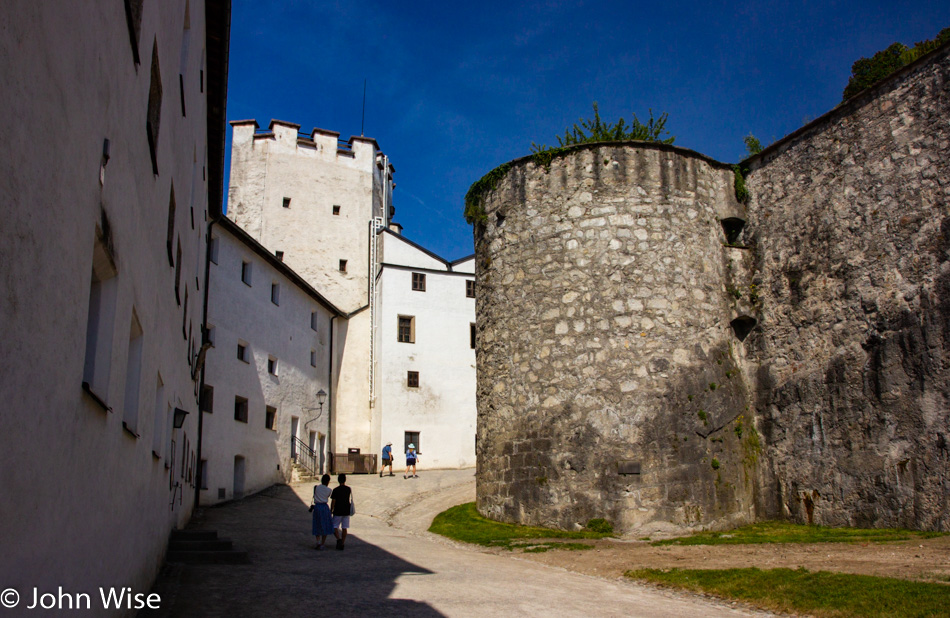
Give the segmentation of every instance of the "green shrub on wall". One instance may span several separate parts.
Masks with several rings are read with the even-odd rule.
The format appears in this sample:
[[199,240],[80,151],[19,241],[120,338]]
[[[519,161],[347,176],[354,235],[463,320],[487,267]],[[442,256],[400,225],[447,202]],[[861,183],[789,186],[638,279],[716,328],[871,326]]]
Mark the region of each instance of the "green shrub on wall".
[[950,28],[945,28],[939,32],[935,39],[918,42],[911,48],[896,42],[887,48],[876,53],[870,58],[861,58],[852,64],[852,74],[844,91],[842,100],[846,100],[887,77],[887,76],[937,48],[950,39]]

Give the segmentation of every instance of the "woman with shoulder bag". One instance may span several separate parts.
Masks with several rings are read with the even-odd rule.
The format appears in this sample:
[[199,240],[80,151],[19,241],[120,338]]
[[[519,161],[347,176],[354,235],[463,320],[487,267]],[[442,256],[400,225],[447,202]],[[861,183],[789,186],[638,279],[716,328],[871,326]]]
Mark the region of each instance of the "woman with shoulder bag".
[[324,548],[327,536],[333,533],[332,517],[328,503],[332,491],[329,487],[330,477],[327,473],[321,477],[321,484],[314,487],[313,496],[313,501],[310,509],[313,513],[312,533],[316,537],[321,537],[317,543],[315,549],[319,550]]

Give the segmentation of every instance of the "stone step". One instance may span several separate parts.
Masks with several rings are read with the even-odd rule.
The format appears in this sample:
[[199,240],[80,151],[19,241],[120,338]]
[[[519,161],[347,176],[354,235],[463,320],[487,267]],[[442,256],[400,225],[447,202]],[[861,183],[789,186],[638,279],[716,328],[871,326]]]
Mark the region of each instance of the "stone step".
[[166,562],[171,563],[194,564],[242,564],[249,563],[248,552],[244,550],[236,550],[233,549],[224,551],[181,551],[169,550],[166,556]]
[[171,531],[171,535],[170,539],[174,541],[182,540],[180,541],[212,541],[218,538],[216,530],[198,529],[177,529]]
[[178,539],[172,538],[169,543],[169,551],[226,551],[234,549],[231,539],[223,538],[208,540]]

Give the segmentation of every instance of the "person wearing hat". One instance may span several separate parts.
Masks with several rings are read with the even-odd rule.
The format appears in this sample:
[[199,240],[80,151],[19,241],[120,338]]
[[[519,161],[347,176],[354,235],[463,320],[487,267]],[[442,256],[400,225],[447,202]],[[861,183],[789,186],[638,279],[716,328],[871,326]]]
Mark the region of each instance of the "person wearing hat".
[[392,468],[393,459],[392,450],[392,443],[388,441],[382,450],[382,462],[379,475],[381,478],[387,465],[389,468],[389,476],[394,476]]
[[415,445],[410,442],[406,455],[406,472],[404,475],[404,479],[409,478],[417,478],[416,469],[416,463],[418,458],[418,454],[415,449]]

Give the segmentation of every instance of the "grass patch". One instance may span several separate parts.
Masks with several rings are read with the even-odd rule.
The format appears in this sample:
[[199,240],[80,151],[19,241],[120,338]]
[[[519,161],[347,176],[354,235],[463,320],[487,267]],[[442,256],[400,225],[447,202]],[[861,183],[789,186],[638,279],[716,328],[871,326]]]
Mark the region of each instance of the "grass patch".
[[825,572],[811,572],[805,569],[770,569],[745,568],[720,570],[673,570],[643,569],[625,572],[626,577],[650,581],[657,584],[713,594],[722,597],[744,601],[766,608],[783,612],[805,613],[821,617],[914,617],[950,615],[950,586],[938,584],[907,581],[899,579]]
[[668,545],[703,545],[736,544],[792,543],[876,542],[932,538],[948,534],[939,532],[925,532],[897,529],[877,529],[835,528],[775,521],[747,525],[730,531],[720,532],[701,532],[688,536],[652,542],[653,546]]
[[[453,507],[437,515],[430,526],[429,531],[459,541],[485,546],[515,548],[526,545],[541,546],[541,543],[518,544],[514,542],[527,539],[596,539],[606,537],[610,534],[590,530],[568,531],[498,522],[483,517],[477,511],[474,502]],[[581,549],[578,547],[567,547],[567,549]],[[567,545],[584,545],[579,543]]]
[[541,542],[511,543],[505,548],[510,549],[521,549],[526,553],[543,553],[553,549],[558,550],[578,551],[594,549],[594,545],[574,542],[555,542]]

